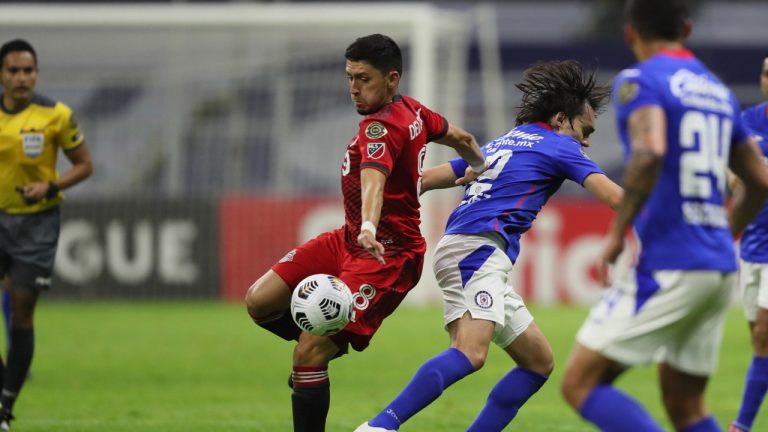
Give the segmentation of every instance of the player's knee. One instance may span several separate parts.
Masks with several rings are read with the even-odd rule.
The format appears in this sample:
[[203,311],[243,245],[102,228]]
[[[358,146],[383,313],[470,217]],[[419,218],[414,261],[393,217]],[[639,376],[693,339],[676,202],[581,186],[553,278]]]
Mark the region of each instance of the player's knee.
[[15,329],[29,329],[33,328],[33,318],[32,314],[22,316],[18,316],[11,313],[11,327]]
[[465,355],[472,365],[475,370],[481,369],[484,365],[487,358],[488,347],[461,347],[461,346],[457,348]]
[[249,287],[249,288],[245,296],[245,302],[248,314],[253,320],[253,321],[257,323],[269,321],[275,318],[279,315],[261,300],[258,291],[259,282],[258,281]]
[[697,419],[703,418],[706,414],[704,404],[702,399],[697,397],[681,397],[681,395],[676,393],[666,393],[662,395],[662,400],[669,417],[673,424],[678,425],[683,425],[688,424]]
[[542,375],[549,376],[554,369],[554,357],[550,345],[544,345],[536,352],[530,354],[532,355],[524,356],[518,360],[518,366],[535,372]]
[[752,332],[752,343],[755,353],[759,355],[764,356],[768,355],[768,323],[758,321],[755,325]]
[[11,308],[11,326],[15,328],[33,328],[34,304],[30,304],[24,303],[18,304],[14,302]]
[[253,321],[257,324],[263,324],[268,323],[275,320],[280,317],[285,313],[284,311],[276,312],[269,312],[263,308],[247,306],[246,309],[248,314]]
[[551,375],[555,367],[554,358],[551,352],[547,353],[544,353],[541,358],[536,364],[528,368],[542,375],[547,376]]
[[582,403],[589,391],[584,381],[583,381],[572,371],[566,369],[563,379],[560,386],[560,390],[563,397],[570,406],[577,410],[580,409]]

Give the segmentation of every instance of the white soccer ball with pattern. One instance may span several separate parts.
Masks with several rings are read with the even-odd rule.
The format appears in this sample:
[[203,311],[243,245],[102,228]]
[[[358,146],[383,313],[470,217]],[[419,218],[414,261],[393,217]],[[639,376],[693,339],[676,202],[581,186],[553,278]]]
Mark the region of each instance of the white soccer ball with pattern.
[[317,336],[330,336],[342,330],[352,318],[353,310],[353,297],[349,288],[342,280],[335,276],[324,274],[314,274],[301,281],[293,291],[291,301],[291,314],[294,321],[301,329]]

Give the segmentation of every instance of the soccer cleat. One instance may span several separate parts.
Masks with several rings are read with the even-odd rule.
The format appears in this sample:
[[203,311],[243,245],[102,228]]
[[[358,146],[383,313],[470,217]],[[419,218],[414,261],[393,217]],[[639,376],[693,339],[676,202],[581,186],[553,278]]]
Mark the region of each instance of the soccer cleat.
[[368,424],[368,422],[365,422],[357,428],[354,432],[396,432],[395,430],[383,429],[385,428],[377,427],[373,427]]
[[4,409],[0,408],[0,431],[5,432],[10,431],[10,422],[15,418],[12,414]]
[[728,432],[749,432],[749,429],[744,428],[734,422],[729,425]]

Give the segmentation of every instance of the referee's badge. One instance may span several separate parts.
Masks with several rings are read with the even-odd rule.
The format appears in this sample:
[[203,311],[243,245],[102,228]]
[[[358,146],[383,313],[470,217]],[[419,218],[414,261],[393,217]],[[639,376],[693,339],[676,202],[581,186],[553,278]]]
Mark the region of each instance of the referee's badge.
[[30,158],[34,158],[38,157],[42,153],[44,145],[44,133],[22,133],[22,145],[23,151],[26,156]]

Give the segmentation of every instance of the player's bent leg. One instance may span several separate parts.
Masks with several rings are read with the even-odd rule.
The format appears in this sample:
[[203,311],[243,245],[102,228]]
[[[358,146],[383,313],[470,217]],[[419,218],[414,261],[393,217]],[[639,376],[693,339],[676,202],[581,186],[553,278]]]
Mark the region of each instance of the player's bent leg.
[[291,288],[277,273],[270,269],[249,288],[246,294],[245,301],[248,313],[255,323],[276,335],[286,340],[298,340],[301,331],[296,325],[288,312],[290,307]]
[[624,370],[622,366],[605,357],[601,354],[580,344],[576,343],[568,361],[561,386],[561,391],[567,403],[573,408],[578,411],[592,390],[600,385],[612,383]]
[[248,313],[256,322],[267,321],[289,308],[292,289],[277,273],[270,269],[249,287],[245,297],[245,301]]
[[764,357],[768,357],[768,309],[762,307],[758,307],[755,321],[750,323],[751,341],[753,349],[753,353],[757,356]]
[[493,335],[495,324],[494,322],[482,319],[473,319],[468,311],[459,319],[448,324],[448,329],[452,342],[452,346],[462,352],[470,362],[475,370],[481,369],[485,362]]
[[[493,330],[493,322],[478,320],[472,320],[467,312],[462,317],[448,324],[451,341],[451,347],[423,363],[415,373],[408,384],[392,402],[376,416],[361,427],[361,431],[370,430],[393,431],[399,429],[402,424],[435,400],[451,385],[474,371],[484,363]],[[474,356],[474,363],[469,356]],[[379,429],[364,429],[373,427]]]
[[577,343],[567,365],[561,389],[566,401],[586,420],[596,425],[602,431],[640,432],[659,431],[663,430],[644,408],[637,401],[610,385],[626,368],[597,352]]
[[292,407],[294,428],[294,432],[323,432],[330,403],[330,391],[328,371],[328,362],[339,352],[339,347],[328,337],[315,336],[303,331],[293,352],[293,369],[291,378],[293,391],[292,396]]
[[307,367],[318,367],[327,366],[329,361],[333,358],[340,349],[338,345],[330,338],[325,336],[316,336],[303,331],[293,353],[293,362],[294,366]]
[[468,432],[493,432],[503,430],[514,418],[520,409],[546,382],[553,368],[553,359],[551,347],[538,327],[533,321],[529,321],[527,328],[505,347],[506,351],[518,365],[500,379],[490,392],[485,404],[478,416],[468,429]]
[[552,349],[548,341],[540,329],[535,322],[531,322],[527,329],[509,345],[504,349],[516,363],[520,367],[548,377],[554,369],[554,358]]
[[32,361],[34,350],[34,328],[33,323],[34,313],[39,294],[36,289],[28,289],[13,285],[10,291],[11,305],[11,333],[10,348],[8,354],[7,364],[3,371],[2,390],[0,397],[1,408],[0,413],[1,420],[6,421],[12,419],[13,406],[27,376]]
[[732,430],[741,431],[748,431],[751,427],[768,390],[768,309],[760,307],[756,311],[755,320],[749,323],[753,349],[753,355],[745,379],[745,386],[738,415],[732,426]]
[[713,418],[709,414],[705,406],[704,395],[708,377],[694,375],[677,370],[666,363],[660,363],[658,369],[663,403],[668,415],[676,430],[685,430],[695,425],[697,426],[696,431],[716,431],[720,430]]

